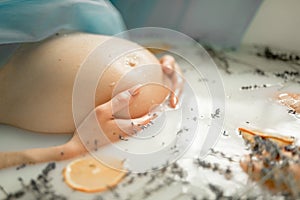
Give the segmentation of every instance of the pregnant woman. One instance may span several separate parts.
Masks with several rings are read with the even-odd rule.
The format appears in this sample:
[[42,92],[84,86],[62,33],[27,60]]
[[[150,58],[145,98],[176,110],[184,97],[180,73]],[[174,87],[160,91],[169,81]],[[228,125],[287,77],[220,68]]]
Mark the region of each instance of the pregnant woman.
[[[135,132],[140,130],[140,124],[147,124],[154,117],[149,115],[150,110],[157,105],[162,103],[168,99],[171,107],[175,107],[183,84],[183,80],[180,75],[180,70],[172,56],[164,56],[159,60],[146,49],[132,42],[122,39],[118,39],[106,36],[82,33],[71,33],[66,35],[57,34],[41,42],[29,43],[21,45],[0,70],[0,91],[1,95],[0,102],[0,123],[14,126],[39,133],[72,133],[73,137],[70,141],[63,145],[38,149],[30,149],[17,152],[0,152],[0,168],[23,164],[31,164],[50,161],[68,159],[86,152],[86,148],[80,139],[78,131],[79,126],[87,130],[91,126],[94,115],[97,119],[103,132],[110,141],[117,141],[122,137],[126,137],[128,132]],[[95,93],[94,108],[80,114],[82,119],[78,128],[75,124],[72,107],[72,96],[77,73],[91,53],[99,46],[105,43],[106,49],[97,55],[104,62],[94,63],[101,73]],[[137,49],[131,52],[124,52],[121,57],[114,58],[115,50],[129,49]],[[108,59],[114,60],[109,65],[104,61]],[[138,68],[148,69],[146,74]],[[122,85],[117,85],[122,78]],[[122,123],[122,128],[116,122]],[[91,75],[96,72],[90,70]]]

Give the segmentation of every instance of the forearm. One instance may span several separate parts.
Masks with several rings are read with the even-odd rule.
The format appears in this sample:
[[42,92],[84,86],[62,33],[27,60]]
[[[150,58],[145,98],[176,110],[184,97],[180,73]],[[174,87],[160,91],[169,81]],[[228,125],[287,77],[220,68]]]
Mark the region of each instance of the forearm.
[[15,152],[0,152],[0,169],[24,164],[28,165],[29,164],[33,164],[45,162],[56,161],[64,160],[69,159],[84,152],[83,148],[70,143],[59,146],[50,147],[46,148],[38,148]]
[[28,165],[29,164],[33,164],[41,162],[51,161],[55,160],[59,157],[56,148],[48,148],[44,149],[33,149],[16,152],[1,152],[0,154],[0,158],[1,162],[0,165],[0,169],[24,164]]
[[21,152],[0,152],[0,161],[1,159],[0,165],[0,169],[12,166],[24,164],[28,163],[28,160],[27,160],[25,155]]

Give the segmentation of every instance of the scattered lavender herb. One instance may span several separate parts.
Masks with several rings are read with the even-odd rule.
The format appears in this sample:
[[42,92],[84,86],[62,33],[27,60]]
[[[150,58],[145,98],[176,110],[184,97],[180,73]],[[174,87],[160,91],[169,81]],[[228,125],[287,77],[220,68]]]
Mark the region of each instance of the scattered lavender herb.
[[284,82],[288,82],[289,81],[297,83],[300,83],[299,77],[300,79],[300,73],[297,71],[288,71],[286,70],[282,72],[278,72],[274,73],[274,75],[275,77],[283,79]]
[[199,77],[198,82],[207,82],[210,81],[206,78],[200,78]]
[[292,109],[288,109],[288,113],[294,115],[296,114],[296,110]]
[[32,179],[28,182],[30,183],[25,183],[21,177],[17,178],[21,185],[23,187],[22,188],[10,193],[9,193],[1,186],[0,185],[0,189],[6,196],[5,200],[27,199],[31,199],[52,200],[52,199],[59,200],[64,200],[68,199],[64,196],[56,193],[51,183],[52,179],[49,175],[51,171],[55,170],[56,166],[55,163],[48,163],[47,165],[37,177],[38,178]]
[[214,113],[211,114],[211,117],[214,118],[219,118],[220,116],[220,108],[217,108]]
[[[255,174],[253,174],[251,169],[255,170],[254,169],[255,164],[261,164],[260,174],[259,175],[263,181],[262,183],[271,183],[274,188],[279,194],[283,195],[289,199],[300,198],[300,180],[295,179],[295,175],[291,169],[290,166],[298,167],[300,170],[300,147],[293,145],[280,146],[276,143],[271,140],[263,138],[259,136],[254,136],[254,142],[246,141],[247,146],[249,147],[251,151],[249,155],[250,159],[248,163],[248,172],[247,172],[250,177],[255,176]],[[287,155],[287,151],[291,153],[291,156]]]
[[258,68],[255,69],[255,74],[261,75],[262,76],[266,76],[266,73],[262,70]]
[[216,62],[221,63],[217,66],[224,68],[222,69],[228,74],[232,74],[232,73],[229,69],[230,67],[227,57],[223,51],[219,51],[211,47],[207,46],[204,47],[205,49],[214,60]]
[[256,55],[260,57],[264,57],[264,58],[272,60],[279,60],[284,62],[288,62],[299,65],[300,56],[298,54],[289,52],[276,52],[269,47],[265,47],[263,51],[264,52],[257,52]]
[[15,169],[18,170],[22,169],[26,167],[26,164],[24,163],[20,165]]
[[189,128],[185,127],[183,127],[184,132],[185,131],[189,131]]
[[180,135],[183,131],[183,129],[180,129],[177,133],[177,135]]
[[109,190],[113,195],[115,199],[120,199],[120,197],[121,197],[119,193],[117,192],[116,187],[112,187],[108,186],[107,187]]
[[229,156],[220,151],[217,151],[213,149],[210,149],[211,154],[215,156],[220,156],[220,157],[225,159],[229,161],[230,162],[234,161],[234,157],[236,157],[238,161],[239,156]]
[[119,134],[119,139],[124,141],[128,141],[128,139],[120,135]]
[[230,136],[226,133],[228,132],[224,130],[222,134],[224,136]]
[[269,84],[264,84],[260,85],[254,84],[255,85],[243,86],[239,89],[242,90],[253,90],[258,89],[271,87],[273,85]]

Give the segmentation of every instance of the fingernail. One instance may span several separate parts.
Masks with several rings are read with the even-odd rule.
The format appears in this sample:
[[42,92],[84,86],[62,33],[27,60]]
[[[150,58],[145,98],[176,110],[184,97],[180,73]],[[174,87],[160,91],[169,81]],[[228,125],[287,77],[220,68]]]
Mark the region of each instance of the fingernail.
[[178,103],[178,99],[176,95],[175,96],[174,92],[172,92],[170,98],[170,104],[171,108],[176,108],[176,107]]
[[167,74],[171,74],[173,71],[173,69],[171,65],[169,64],[165,65],[163,65],[163,71]]
[[167,62],[174,64],[175,62],[175,61],[174,57],[169,55],[165,55],[163,58],[164,61]]
[[134,96],[138,94],[142,85],[140,84],[137,85],[128,90],[132,97],[133,96]]
[[166,69],[171,70],[173,70],[173,66],[171,64],[167,64],[165,65],[164,65]]

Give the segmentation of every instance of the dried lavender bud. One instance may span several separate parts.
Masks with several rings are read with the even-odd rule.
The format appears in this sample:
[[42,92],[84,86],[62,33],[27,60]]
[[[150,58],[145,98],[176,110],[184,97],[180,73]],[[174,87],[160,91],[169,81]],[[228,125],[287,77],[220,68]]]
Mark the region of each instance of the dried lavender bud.
[[[19,189],[7,195],[6,199],[19,199],[25,196],[28,198],[28,196],[32,196],[36,199],[46,200],[55,199],[60,200],[64,200],[68,199],[66,197],[62,195],[56,194],[50,182],[53,179],[48,179],[48,175],[50,171],[55,169],[55,163],[50,163],[42,170],[41,174],[38,175],[36,179],[32,179],[28,182],[30,183],[25,183],[21,177],[18,178],[18,180],[22,186],[22,189]],[[3,187],[3,191],[5,191],[4,189]]]
[[49,163],[46,167],[47,168],[43,169],[42,173],[47,176],[49,172],[55,169],[56,167],[56,163],[52,162],[53,163]]
[[218,187],[212,184],[210,184],[208,185],[210,189],[215,195],[215,199],[221,199],[219,198],[223,197],[223,191]]
[[214,118],[219,118],[220,116],[220,108],[217,108],[214,113],[211,114],[211,117]]
[[18,170],[22,169],[26,167],[26,164],[24,163],[22,164],[15,169]]

